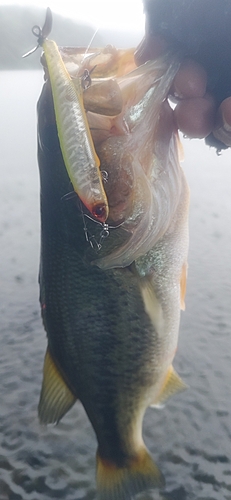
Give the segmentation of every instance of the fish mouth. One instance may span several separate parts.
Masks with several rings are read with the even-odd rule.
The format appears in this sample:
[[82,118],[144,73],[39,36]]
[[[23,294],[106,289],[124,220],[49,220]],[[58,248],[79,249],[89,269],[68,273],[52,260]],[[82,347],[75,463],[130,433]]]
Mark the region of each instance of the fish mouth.
[[[96,151],[100,161],[100,170],[108,175],[103,181],[104,187],[108,202],[109,212],[106,224],[118,229],[109,232],[109,236],[91,258],[93,263],[103,269],[128,266],[140,256],[148,252],[169,226],[176,209],[180,194],[178,178],[179,162],[177,146],[177,133],[172,116],[172,111],[167,101],[168,93],[180,64],[179,54],[169,54],[155,61],[149,61],[140,67],[136,67],[133,49],[119,50],[109,46],[104,49],[91,49],[91,53],[85,57],[80,50],[64,48],[60,50],[64,62],[73,80],[79,79],[86,69],[91,76],[91,86],[84,90],[83,97],[90,129]],[[95,220],[105,225],[104,207],[96,207]]]

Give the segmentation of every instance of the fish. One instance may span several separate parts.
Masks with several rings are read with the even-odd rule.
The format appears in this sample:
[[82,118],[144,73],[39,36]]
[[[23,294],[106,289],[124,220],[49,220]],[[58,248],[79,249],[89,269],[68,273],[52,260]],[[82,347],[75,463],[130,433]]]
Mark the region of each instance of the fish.
[[[49,78],[45,83],[38,104],[38,158],[41,188],[41,257],[39,277],[41,311],[48,342],[43,371],[43,379],[38,409],[41,424],[58,423],[78,399],[81,402],[96,434],[98,445],[96,457],[97,500],[132,500],[138,493],[164,485],[164,476],[149,453],[142,436],[142,422],[147,407],[162,405],[168,398],[187,387],[172,366],[177,347],[180,316],[180,309],[184,309],[187,273],[189,188],[180,162],[179,139],[167,97],[180,62],[178,54],[171,54],[137,68],[134,61],[134,51],[101,50],[97,48],[90,53],[85,62],[88,71],[97,64],[97,80],[114,77],[120,88],[122,97],[122,110],[115,116],[97,113],[97,101],[93,112],[87,110],[87,119],[101,167],[107,174],[105,188],[109,209],[107,224],[93,220],[80,204],[77,197],[65,199],[70,181],[59,142],[56,117]],[[60,53],[74,80],[82,64],[83,54],[63,48]]]
[[[91,76],[88,73],[80,78],[76,78],[74,84],[64,64],[57,45],[55,41],[46,38],[49,33],[52,25],[52,14],[50,8],[47,8],[45,22],[42,29],[37,26],[33,27],[32,32],[38,39],[38,46],[42,46],[45,56],[53,98],[59,141],[64,160],[65,165],[74,190],[92,215],[95,218],[101,222],[106,222],[108,215],[108,204],[99,167],[100,162],[95,150],[90,131],[83,102],[83,91],[84,81]],[[28,56],[34,49],[23,56]]]

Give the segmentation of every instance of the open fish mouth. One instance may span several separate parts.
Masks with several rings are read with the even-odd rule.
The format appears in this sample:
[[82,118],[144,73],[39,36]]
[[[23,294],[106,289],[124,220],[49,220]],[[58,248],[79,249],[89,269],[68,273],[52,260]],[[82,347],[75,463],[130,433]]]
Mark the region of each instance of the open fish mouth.
[[92,49],[90,54],[85,55],[81,49],[61,48],[60,52],[67,69],[75,82],[86,75],[90,76],[90,84],[85,87],[83,98],[89,124],[95,148],[98,155],[109,207],[109,215],[106,226],[95,227],[85,218],[85,231],[88,236],[93,252],[89,252],[89,258],[103,269],[114,267],[125,267],[152,248],[170,224],[181,195],[181,186],[178,180],[179,174],[178,137],[167,98],[172,82],[180,64],[180,55],[167,54],[164,58],[148,62],[137,68],[134,59],[134,49],[118,50],[109,46],[104,49]]

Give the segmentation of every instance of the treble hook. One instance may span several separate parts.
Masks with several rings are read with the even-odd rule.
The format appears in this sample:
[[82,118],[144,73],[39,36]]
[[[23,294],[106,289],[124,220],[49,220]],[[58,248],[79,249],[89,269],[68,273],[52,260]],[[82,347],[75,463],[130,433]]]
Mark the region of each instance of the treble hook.
[[[110,229],[116,229],[122,226],[123,226],[124,222],[123,220],[119,225],[115,226],[110,225],[105,222],[103,223],[94,219],[89,215],[83,212],[82,205],[83,204],[79,204],[79,206],[83,222],[83,228],[85,236],[86,241],[89,243],[92,249],[98,252],[102,249],[103,241],[110,236]],[[86,218],[95,223],[96,225],[101,226],[102,229],[99,234],[99,237],[98,242],[95,235],[90,233],[87,227],[85,219]]]
[[32,31],[33,35],[36,36],[37,40],[37,45],[32,49],[22,56],[22,58],[28,57],[30,55],[36,51],[39,47],[43,45],[44,41],[50,33],[52,28],[52,13],[50,8],[48,7],[46,11],[46,16],[44,24],[42,28],[37,25],[33,26]]

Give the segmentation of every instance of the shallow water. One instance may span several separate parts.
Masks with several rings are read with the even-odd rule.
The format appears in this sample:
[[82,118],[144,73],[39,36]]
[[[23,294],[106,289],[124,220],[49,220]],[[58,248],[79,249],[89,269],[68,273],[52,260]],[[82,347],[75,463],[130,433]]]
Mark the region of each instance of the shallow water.
[[[39,189],[36,159],[36,102],[42,83],[42,72],[0,72],[0,205],[0,249],[1,259],[0,280],[1,339],[0,356],[0,500],[95,500],[95,461],[96,439],[81,404],[77,403],[57,427],[40,428],[37,418],[37,407],[42,375],[42,366],[46,342],[39,311],[37,278],[39,257]],[[186,159],[184,165],[191,191],[189,273],[185,312],[182,316],[180,342],[174,365],[190,389],[168,401],[163,410],[148,409],[144,424],[144,435],[146,443],[166,478],[166,490],[143,496],[147,500],[231,500],[231,394],[230,386],[231,364],[231,179],[230,151],[224,153],[219,158],[201,142],[185,140],[184,145]]]

